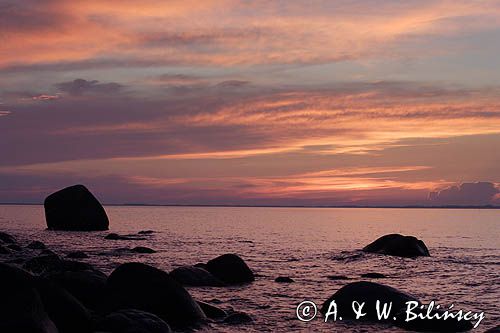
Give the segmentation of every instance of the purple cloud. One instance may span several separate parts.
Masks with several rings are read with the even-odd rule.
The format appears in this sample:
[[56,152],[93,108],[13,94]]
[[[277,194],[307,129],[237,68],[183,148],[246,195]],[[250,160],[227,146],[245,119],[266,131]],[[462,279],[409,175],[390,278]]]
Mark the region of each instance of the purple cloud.
[[474,183],[463,183],[457,186],[451,186],[440,191],[434,192],[430,192],[429,199],[433,204],[442,205],[488,205],[493,204],[495,197],[500,191],[496,186],[496,185],[490,182],[476,182]]

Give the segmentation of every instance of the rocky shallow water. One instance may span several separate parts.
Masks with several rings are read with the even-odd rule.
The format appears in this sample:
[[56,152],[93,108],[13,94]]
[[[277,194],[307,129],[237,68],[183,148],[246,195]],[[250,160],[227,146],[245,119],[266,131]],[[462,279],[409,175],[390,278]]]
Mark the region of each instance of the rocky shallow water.
[[[423,301],[435,300],[442,304],[454,303],[456,308],[486,312],[486,317],[477,331],[483,331],[498,324],[499,314],[497,307],[499,279],[500,245],[498,240],[500,211],[496,210],[341,209],[146,207],[106,207],[111,223],[109,232],[69,232],[45,230],[43,208],[39,206],[0,206],[0,229],[16,236],[25,247],[32,240],[42,241],[52,250],[63,256],[75,251],[81,251],[88,257],[76,259],[91,264],[108,274],[121,263],[134,261],[141,262],[169,271],[179,266],[205,262],[223,253],[238,253],[257,275],[254,283],[229,287],[199,287],[187,289],[196,299],[211,302],[224,309],[242,311],[252,316],[255,322],[237,326],[237,331],[296,331],[311,330],[348,332],[379,331],[401,331],[400,329],[381,325],[341,322],[325,324],[319,319],[304,324],[296,319],[295,307],[304,300],[314,301],[319,306],[339,288],[353,281],[377,281],[410,293]],[[415,235],[428,245],[431,256],[411,259],[363,253],[358,250],[381,235],[394,232]],[[235,331],[235,326],[215,323],[207,326],[202,330]],[[111,232],[122,235],[133,234],[139,236],[130,240],[103,239]],[[361,277],[365,273],[381,273],[387,277],[380,279]],[[279,283],[274,280],[279,276],[292,278],[294,283]],[[153,248],[154,253],[129,251],[137,247]],[[149,230],[153,233],[137,234]],[[343,279],[330,279],[334,275]]]

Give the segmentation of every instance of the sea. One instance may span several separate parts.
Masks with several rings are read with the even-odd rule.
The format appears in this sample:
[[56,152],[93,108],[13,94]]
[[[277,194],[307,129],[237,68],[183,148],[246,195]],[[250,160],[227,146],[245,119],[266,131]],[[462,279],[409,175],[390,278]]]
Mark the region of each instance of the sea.
[[[348,283],[365,280],[381,283],[399,289],[416,297],[424,302],[436,301],[443,309],[453,304],[455,308],[485,313],[485,318],[475,332],[482,332],[499,324],[500,276],[500,210],[488,209],[304,208],[123,206],[105,206],[110,222],[110,232],[63,232],[46,230],[43,206],[33,205],[0,205],[0,230],[12,234],[21,241],[40,240],[52,250],[62,255],[74,250],[82,250],[89,254],[87,261],[108,274],[122,262],[141,262],[169,271],[179,266],[205,262],[224,253],[236,253],[244,259],[257,276],[256,281],[250,284],[232,287],[195,287],[187,289],[196,299],[215,303],[222,308],[245,312],[254,319],[253,323],[237,326],[215,323],[202,327],[199,331],[237,332],[403,332],[399,329],[380,324],[336,320],[325,323],[321,315],[307,322],[297,320],[297,305],[305,301],[312,302],[320,309],[322,303],[340,288]],[[363,253],[359,250],[379,237],[391,233],[413,235],[424,241],[432,256],[411,259]],[[103,239],[108,233],[133,234],[145,230],[155,231],[145,240],[121,241]],[[127,253],[115,249],[145,245],[158,252],[150,254]],[[361,274],[373,272],[385,274],[386,279],[362,279]],[[294,283],[278,283],[274,281],[279,275],[293,278]],[[345,276],[347,280],[330,280],[328,276]]]

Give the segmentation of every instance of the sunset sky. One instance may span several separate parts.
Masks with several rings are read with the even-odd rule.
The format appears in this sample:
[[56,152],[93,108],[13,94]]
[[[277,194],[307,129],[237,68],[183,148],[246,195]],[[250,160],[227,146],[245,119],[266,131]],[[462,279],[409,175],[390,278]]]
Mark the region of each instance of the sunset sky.
[[77,183],[85,184],[103,203],[290,205],[500,205],[500,1],[423,0],[255,1],[122,1],[0,0],[0,202],[40,203],[50,192]]

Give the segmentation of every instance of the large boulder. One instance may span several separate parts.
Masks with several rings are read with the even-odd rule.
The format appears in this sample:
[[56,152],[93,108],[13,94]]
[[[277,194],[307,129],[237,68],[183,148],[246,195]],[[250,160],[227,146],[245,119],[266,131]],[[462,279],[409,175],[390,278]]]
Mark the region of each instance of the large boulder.
[[84,185],[75,185],[63,189],[52,194],[47,197],[44,202],[45,213],[48,229],[53,230],[82,231],[87,231],[108,230],[109,224],[109,220],[103,207],[90,191]]
[[363,309],[366,315],[359,320],[371,320],[375,321],[378,319],[376,311],[376,303],[378,299],[382,303],[387,303],[392,302],[392,312],[396,313],[406,307],[406,302],[411,301],[419,301],[412,296],[391,287],[376,283],[363,281],[360,281],[347,284],[341,288],[323,303],[321,311],[324,314],[328,312],[331,302],[335,301],[338,311],[338,316],[348,319],[357,318],[352,308],[352,302],[365,303]]
[[390,234],[381,237],[363,248],[364,252],[376,253],[394,256],[404,257],[431,256],[424,242],[412,236],[405,236],[398,234]]
[[[416,313],[420,311],[425,314],[427,309],[420,309],[421,302],[414,297],[408,294],[391,287],[373,282],[360,281],[348,284],[342,287],[328,299],[323,304],[320,311],[325,314],[330,310],[330,306],[333,300],[337,307],[337,317],[341,317],[345,319],[356,319],[356,314],[352,307],[354,300],[360,304],[365,303],[363,307],[363,312],[366,315],[357,319],[363,321],[384,322],[395,325],[404,329],[412,331],[427,332],[463,332],[471,329],[473,325],[468,321],[459,321],[455,319],[441,320],[417,319],[407,322],[406,319],[407,302],[418,302],[418,310],[411,310]],[[380,301],[380,309],[384,309],[384,304],[391,304],[390,314],[386,319],[378,317],[376,307],[377,301]]]
[[126,263],[115,269],[109,277],[106,286],[111,308],[114,310],[132,308],[152,313],[158,316],[167,322],[171,327],[184,327],[199,323],[205,320],[206,316],[192,297],[184,288],[167,273],[151,266],[140,263]]
[[44,307],[52,321],[54,322],[60,333],[91,333],[92,329],[91,316],[88,310],[72,295],[66,290],[58,286],[45,278],[37,278],[37,291],[39,292]]
[[44,333],[58,333],[58,329],[48,315],[35,285],[35,278],[28,273],[18,268],[6,264],[0,263],[0,278],[1,282],[0,287],[0,332]]
[[209,261],[206,266],[206,269],[216,277],[221,280],[227,284],[238,284],[251,282],[255,280],[254,274],[245,262],[238,256],[234,254],[225,254]]
[[135,309],[124,309],[108,314],[98,325],[98,330],[103,332],[114,333],[170,333],[171,331],[170,327],[160,318],[153,314]]
[[222,286],[225,284],[209,272],[201,267],[191,266],[182,266],[175,269],[169,273],[174,279],[180,283],[185,286]]
[[101,310],[105,304],[105,296],[107,275],[97,270],[83,270],[81,271],[60,271],[47,275],[48,279],[58,285],[67,290],[85,306],[90,309],[97,311]]

